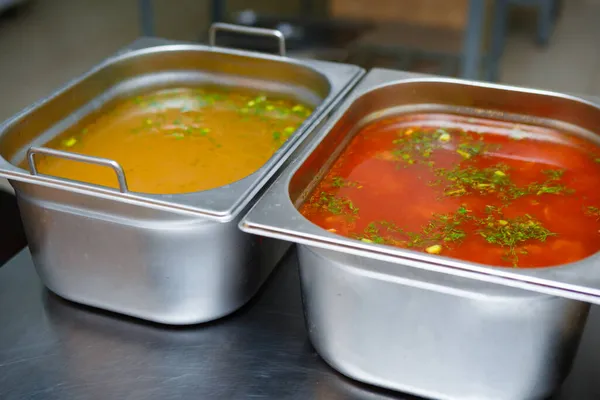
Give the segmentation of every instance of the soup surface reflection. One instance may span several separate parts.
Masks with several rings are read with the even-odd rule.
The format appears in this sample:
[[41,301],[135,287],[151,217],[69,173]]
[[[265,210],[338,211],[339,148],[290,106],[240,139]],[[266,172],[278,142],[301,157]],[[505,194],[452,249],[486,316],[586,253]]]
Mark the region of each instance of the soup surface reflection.
[[[287,99],[249,92],[212,87],[162,90],[122,101],[78,132],[68,131],[47,143],[46,147],[110,159],[119,162],[123,168],[131,191],[158,194],[173,194],[206,190],[229,184],[248,176],[260,168],[312,112],[310,106]],[[112,187],[118,186],[113,172],[107,168],[51,157],[40,156],[37,164],[40,173]]]
[[301,213],[312,222],[332,232],[366,242],[412,249],[495,266],[532,268],[557,265],[577,261],[598,251],[600,245],[600,147],[586,139],[545,128],[443,114],[420,114],[390,117],[367,125],[358,132],[301,208]]

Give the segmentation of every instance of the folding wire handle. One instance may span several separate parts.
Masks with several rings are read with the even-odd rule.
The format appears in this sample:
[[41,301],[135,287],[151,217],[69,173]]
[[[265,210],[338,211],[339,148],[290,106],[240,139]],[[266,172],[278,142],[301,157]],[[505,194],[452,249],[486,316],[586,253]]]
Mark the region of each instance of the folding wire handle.
[[278,40],[279,50],[279,56],[286,56],[286,50],[285,37],[281,31],[277,30],[262,28],[242,26],[225,23],[213,23],[209,29],[209,46],[216,46],[216,35],[218,31],[223,31],[265,37],[273,37]]
[[113,160],[68,152],[46,148],[36,147],[32,147],[28,149],[27,154],[28,163],[30,168],[31,174],[35,176],[39,175],[36,164],[35,157],[36,154],[66,159],[74,161],[108,167],[112,169],[116,174],[119,186],[120,193],[128,193],[128,188],[126,178],[123,170],[119,163]]

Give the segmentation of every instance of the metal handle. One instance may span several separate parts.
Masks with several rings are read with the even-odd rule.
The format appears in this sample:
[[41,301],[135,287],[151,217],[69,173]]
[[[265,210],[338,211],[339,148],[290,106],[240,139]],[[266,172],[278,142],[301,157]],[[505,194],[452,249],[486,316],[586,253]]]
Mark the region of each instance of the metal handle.
[[209,30],[209,42],[210,46],[216,46],[216,33],[219,31],[225,31],[258,36],[271,37],[277,38],[279,46],[279,55],[285,57],[286,53],[285,37],[281,31],[277,30],[262,28],[241,26],[227,23],[213,23]]
[[27,158],[31,173],[34,176],[39,175],[36,165],[34,156],[37,154],[56,157],[86,163],[109,167],[109,168],[113,169],[116,174],[119,186],[120,193],[128,193],[128,188],[124,172],[119,163],[113,160],[74,153],[67,152],[46,148],[32,147],[27,150]]

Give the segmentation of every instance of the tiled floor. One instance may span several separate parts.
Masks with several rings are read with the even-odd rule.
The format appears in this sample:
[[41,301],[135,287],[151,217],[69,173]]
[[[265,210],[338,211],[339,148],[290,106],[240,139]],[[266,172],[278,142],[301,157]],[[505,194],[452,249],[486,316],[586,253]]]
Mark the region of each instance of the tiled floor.
[[[137,2],[132,0],[35,0],[24,10],[10,17],[0,18],[0,120],[4,119],[48,93],[58,86],[87,69],[122,46],[136,38],[139,32]],[[519,29],[510,35],[502,64],[502,81],[506,83],[600,96],[600,0],[567,0],[549,47],[541,49],[535,45],[532,29]],[[156,0],[157,35],[174,39],[195,40],[206,27],[208,19],[208,2],[200,0]]]
[[559,91],[592,95],[600,95],[600,2],[596,0],[566,0],[549,46],[545,48],[541,48],[535,44],[533,32],[529,29],[520,29],[516,32],[511,32],[502,62],[502,81],[511,84],[555,90]]

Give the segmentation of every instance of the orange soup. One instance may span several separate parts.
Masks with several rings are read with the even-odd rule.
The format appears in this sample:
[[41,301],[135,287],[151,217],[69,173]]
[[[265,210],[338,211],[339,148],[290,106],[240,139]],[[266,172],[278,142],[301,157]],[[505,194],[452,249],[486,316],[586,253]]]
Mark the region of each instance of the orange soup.
[[439,114],[421,114],[390,117],[368,125],[359,131],[301,208],[301,213],[312,222],[332,232],[366,242],[401,247],[496,266],[529,268],[551,266],[577,261],[598,251],[600,246],[600,147],[589,140],[550,129],[481,119]]
[[[185,193],[210,189],[236,182],[258,170],[312,112],[310,106],[287,99],[256,93],[212,87],[162,90],[122,101],[78,132],[67,131],[45,145],[51,148],[115,160],[123,167],[130,191],[159,194]],[[117,182],[113,172],[107,168],[51,157],[39,157],[38,168],[40,173],[116,188]]]

